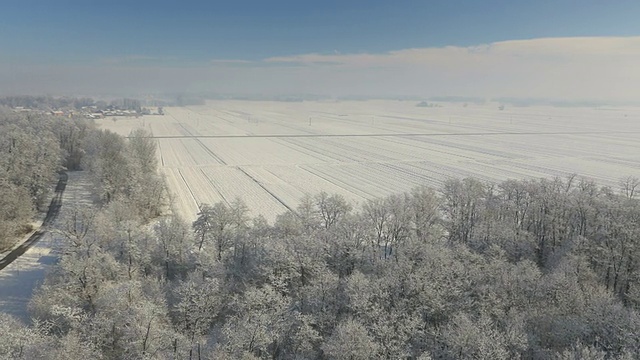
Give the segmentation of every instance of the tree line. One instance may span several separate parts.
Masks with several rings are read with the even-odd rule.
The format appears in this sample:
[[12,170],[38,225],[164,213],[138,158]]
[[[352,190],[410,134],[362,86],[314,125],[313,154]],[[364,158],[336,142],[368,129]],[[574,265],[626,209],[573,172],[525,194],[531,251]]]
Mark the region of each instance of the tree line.
[[18,114],[0,106],[0,250],[11,246],[18,236],[30,230],[31,219],[39,211],[45,210],[52,187],[59,171],[80,169],[84,153],[85,139],[93,129],[92,124],[82,119],[75,118],[71,119],[55,117],[42,114]]
[[305,198],[295,212],[281,214],[272,226],[261,218],[249,219],[247,207],[239,199],[229,204],[202,205],[197,221],[189,224],[174,216],[163,217],[150,228],[129,196],[110,201],[101,211],[79,211],[67,228],[68,244],[60,261],[30,302],[35,325],[27,328],[4,316],[0,352],[30,358],[51,356],[68,359],[92,358],[115,359],[213,359],[368,359],[372,358],[445,359],[633,359],[640,351],[638,303],[638,239],[640,208],[636,196],[621,195],[583,179],[527,180],[488,184],[473,179],[449,180],[440,193],[426,187],[368,202],[355,211],[342,197],[323,193]]
[[164,202],[164,183],[156,172],[155,144],[142,129],[132,132],[130,142],[114,133],[97,129],[94,123],[80,117],[65,118],[35,113],[15,113],[6,108],[0,107],[0,251],[9,247],[23,234],[31,230],[31,222],[38,213],[46,210],[53,185],[60,171],[90,170],[92,176],[94,195],[97,204],[105,204],[112,198],[126,195],[135,199],[137,206],[145,211],[145,218],[157,217]]
[[4,106],[12,108],[16,108],[21,107],[27,109],[48,111],[54,109],[58,109],[79,110],[85,107],[94,107],[99,110],[115,109],[126,110],[133,110],[138,112],[142,112],[142,103],[139,99],[125,98],[119,98],[108,101],[102,100],[96,100],[92,98],[84,97],[81,98],[71,97],[36,96],[26,95],[17,95],[13,96],[0,97],[0,106]]

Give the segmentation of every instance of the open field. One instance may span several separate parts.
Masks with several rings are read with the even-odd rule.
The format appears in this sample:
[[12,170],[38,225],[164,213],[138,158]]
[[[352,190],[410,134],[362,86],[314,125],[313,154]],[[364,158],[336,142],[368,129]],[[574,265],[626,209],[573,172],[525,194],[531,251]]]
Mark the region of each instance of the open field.
[[159,162],[175,198],[176,209],[187,219],[195,219],[199,203],[231,202],[237,196],[245,201],[254,215],[262,214],[270,221],[288,208],[294,208],[305,193],[329,192],[341,194],[356,204],[370,198],[404,191],[421,184],[439,187],[446,178],[471,176],[493,181],[515,178],[566,176],[575,173],[616,188],[619,179],[630,175],[640,177],[640,108],[588,108],[508,107],[500,111],[497,104],[484,105],[444,103],[442,107],[421,108],[413,101],[278,102],[213,101],[204,106],[165,108],[165,116],[147,116],[137,119],[100,120],[98,125],[126,136],[134,128],[145,127],[157,138]]

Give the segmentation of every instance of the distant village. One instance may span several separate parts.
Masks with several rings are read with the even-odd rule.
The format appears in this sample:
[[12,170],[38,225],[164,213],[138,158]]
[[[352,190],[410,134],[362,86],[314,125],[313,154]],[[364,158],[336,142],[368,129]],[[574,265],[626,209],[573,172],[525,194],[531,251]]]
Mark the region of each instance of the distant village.
[[164,115],[164,111],[162,106],[154,107],[151,108],[142,106],[139,100],[126,98],[114,100],[108,103],[104,101],[95,101],[90,98],[60,98],[28,96],[17,96],[11,97],[0,98],[0,104],[10,108],[13,112],[20,113],[39,114],[66,117],[73,117],[80,116],[89,119],[102,119],[108,117],[138,117],[146,115]]
[[96,106],[86,106],[79,109],[54,109],[50,110],[34,109],[22,106],[17,106],[12,108],[13,111],[17,113],[29,113],[42,114],[65,117],[81,116],[90,119],[102,119],[106,117],[139,117],[145,115],[164,115],[163,107],[158,107],[155,112],[147,108],[141,108],[140,111],[136,110],[113,108],[101,109]]
[[[100,109],[95,106],[90,106],[81,108],[81,115],[87,118],[92,119],[100,119],[111,116],[139,117],[145,115],[164,115],[164,111],[162,107],[158,107],[156,111],[154,112],[149,109],[145,107],[141,108],[140,111],[136,110],[112,108],[108,109]],[[60,114],[60,111],[55,111],[51,114],[55,115],[60,115],[64,116],[64,113]]]

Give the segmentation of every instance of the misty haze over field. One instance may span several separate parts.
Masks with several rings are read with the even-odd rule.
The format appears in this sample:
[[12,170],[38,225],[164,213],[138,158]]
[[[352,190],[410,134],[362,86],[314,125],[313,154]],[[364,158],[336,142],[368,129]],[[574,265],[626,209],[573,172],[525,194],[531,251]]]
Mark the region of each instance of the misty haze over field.
[[164,66],[165,58],[133,55],[88,61],[80,64],[57,64],[44,66],[39,64],[2,64],[0,70],[0,81],[3,93],[119,94],[140,94],[185,91],[192,92],[277,95],[288,94],[317,94],[333,96],[361,95],[374,97],[451,95],[492,98],[497,97],[541,98],[567,100],[594,100],[615,102],[637,102],[637,85],[640,81],[640,71],[637,65],[640,57],[640,37],[565,37],[483,43],[467,47],[455,46],[400,49],[382,53],[313,53],[271,57],[253,61],[242,59],[212,59],[208,62],[199,61],[192,64],[178,55],[174,65]]

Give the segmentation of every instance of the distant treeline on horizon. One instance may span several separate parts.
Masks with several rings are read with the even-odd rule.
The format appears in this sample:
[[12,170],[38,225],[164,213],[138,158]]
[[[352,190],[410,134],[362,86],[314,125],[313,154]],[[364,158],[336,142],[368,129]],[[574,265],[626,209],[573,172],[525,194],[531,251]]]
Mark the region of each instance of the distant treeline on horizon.
[[640,105],[640,103],[623,103],[598,100],[573,100],[534,98],[496,97],[492,98],[461,96],[433,96],[429,97],[411,96],[370,96],[356,95],[338,96],[311,94],[284,94],[278,95],[256,94],[234,94],[208,93],[179,93],[148,95],[142,95],[138,97],[107,97],[95,99],[91,97],[84,97],[41,95],[16,95],[0,97],[0,106],[6,106],[12,108],[23,108],[39,110],[70,109],[79,109],[93,107],[102,110],[113,108],[128,110],[137,110],[144,106],[183,106],[204,105],[207,100],[233,100],[256,101],[297,102],[310,101],[362,101],[373,100],[426,101],[446,103],[459,103],[480,105],[495,103],[517,107],[540,106],[569,107],[636,106]]

